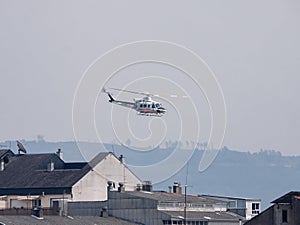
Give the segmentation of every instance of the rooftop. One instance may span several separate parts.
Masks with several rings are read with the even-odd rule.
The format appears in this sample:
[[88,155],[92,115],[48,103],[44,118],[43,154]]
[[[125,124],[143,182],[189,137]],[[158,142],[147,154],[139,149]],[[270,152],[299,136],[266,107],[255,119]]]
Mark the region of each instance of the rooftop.
[[261,201],[261,199],[253,198],[236,197],[228,196],[211,195],[199,195],[199,196],[211,198],[221,199],[238,200],[253,201]]
[[[228,212],[200,212],[192,211],[188,211],[186,212],[187,218],[186,216],[187,220],[194,220],[213,221],[238,221],[243,219],[243,218],[235,214]],[[183,219],[184,217],[184,212],[180,211],[164,211],[164,213],[171,216],[172,218],[177,219]]]
[[109,217],[108,218],[98,217],[89,216],[79,217],[72,217],[50,216],[45,216],[44,219],[40,220],[30,216],[0,216],[0,224],[3,223],[7,225],[11,224],[18,225],[29,225],[33,224],[38,225],[48,225],[57,224],[72,225],[76,224],[95,225],[130,225],[135,224],[118,219]]
[[292,199],[295,198],[299,198],[300,196],[300,192],[294,191],[292,191],[278,198],[271,202],[272,203],[292,203]]
[[[180,194],[164,192],[152,192],[138,191],[135,191],[131,192],[125,192],[129,195],[137,197],[146,198],[156,200],[159,202],[185,202],[185,198],[184,194]],[[223,202],[223,201],[211,199],[194,195],[187,195],[187,203],[194,203],[209,204],[213,204]]]
[[[0,171],[0,195],[13,194],[25,194],[21,191],[30,191],[30,194],[35,194],[35,188],[38,192],[42,191],[38,189],[50,188],[54,191],[61,188],[70,188],[88,172],[92,169],[91,165],[88,163],[66,163],[60,159],[58,155],[54,153],[52,154],[14,154],[9,150],[0,150],[0,156],[4,157],[10,151],[11,155],[9,156],[8,161],[5,165],[4,171]],[[105,158],[109,153],[105,152],[103,153],[99,153],[93,160],[93,165],[95,165]],[[54,170],[50,171],[46,170],[50,162],[54,163]]]

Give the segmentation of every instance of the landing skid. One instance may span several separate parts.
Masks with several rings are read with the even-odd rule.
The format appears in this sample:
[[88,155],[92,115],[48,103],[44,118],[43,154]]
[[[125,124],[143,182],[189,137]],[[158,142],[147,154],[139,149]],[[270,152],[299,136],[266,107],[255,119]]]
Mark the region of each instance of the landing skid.
[[144,113],[138,112],[137,115],[146,116],[151,116],[160,117],[164,115],[161,113]]

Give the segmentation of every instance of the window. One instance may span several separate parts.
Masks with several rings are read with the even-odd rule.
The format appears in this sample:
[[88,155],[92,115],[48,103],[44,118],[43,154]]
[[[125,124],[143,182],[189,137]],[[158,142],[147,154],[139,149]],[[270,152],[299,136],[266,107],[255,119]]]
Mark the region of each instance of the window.
[[283,223],[287,223],[288,221],[288,219],[287,210],[282,210],[282,221]]
[[144,104],[144,108],[148,107],[146,106],[148,105]]
[[32,200],[32,205],[33,207],[37,207],[41,206],[41,199],[35,199],[37,200]]
[[159,106],[158,102],[156,105],[157,109]]
[[143,104],[140,104],[140,108],[144,107],[143,106]]
[[259,214],[259,203],[252,203],[252,214]]
[[152,104],[152,108],[155,108],[155,104]]
[[150,108],[150,105],[148,103],[148,108]]
[[228,207],[231,208],[237,208],[237,201],[235,200],[230,200],[228,203]]

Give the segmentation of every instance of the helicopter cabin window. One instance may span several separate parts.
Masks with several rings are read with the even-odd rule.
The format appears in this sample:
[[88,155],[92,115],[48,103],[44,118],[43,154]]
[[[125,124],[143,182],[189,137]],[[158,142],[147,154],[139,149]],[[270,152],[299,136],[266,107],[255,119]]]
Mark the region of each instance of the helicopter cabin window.
[[144,108],[148,107],[146,106],[148,105],[144,104]]
[[152,108],[155,108],[155,104],[152,104]]
[[158,102],[156,105],[157,109],[159,106]]
[[143,106],[143,104],[140,104],[141,109]]
[[148,108],[150,108],[150,105],[148,105]]

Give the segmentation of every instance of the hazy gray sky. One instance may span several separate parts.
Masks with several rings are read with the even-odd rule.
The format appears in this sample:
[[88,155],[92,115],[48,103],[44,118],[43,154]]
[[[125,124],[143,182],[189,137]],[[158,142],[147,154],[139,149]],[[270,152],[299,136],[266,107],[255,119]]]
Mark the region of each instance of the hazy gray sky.
[[223,90],[227,106],[228,120],[224,144],[229,147],[245,151],[253,151],[262,148],[279,150],[285,154],[298,154],[300,134],[299,102],[300,63],[300,2],[296,0],[236,1],[230,0],[188,1],[62,1],[8,1],[0,0],[0,71],[1,77],[0,100],[1,111],[0,122],[0,140],[15,139],[35,139],[37,134],[43,134],[48,141],[73,140],[72,121],[72,104],[76,87],[83,73],[93,60],[112,48],[128,42],[147,39],[163,40],[178,43],[196,52],[210,67],[215,73]]

